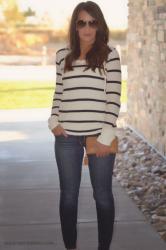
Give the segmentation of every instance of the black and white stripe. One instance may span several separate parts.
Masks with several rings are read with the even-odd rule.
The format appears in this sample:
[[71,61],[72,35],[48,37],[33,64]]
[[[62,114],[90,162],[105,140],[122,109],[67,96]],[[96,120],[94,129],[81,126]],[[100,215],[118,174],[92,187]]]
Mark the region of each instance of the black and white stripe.
[[97,140],[108,146],[114,137],[116,132],[116,123],[119,113],[120,108],[121,86],[121,71],[120,58],[116,48],[110,46],[111,50],[105,63],[105,75],[100,75],[98,67],[95,72],[90,69],[83,71],[87,65],[85,61],[77,60],[73,62],[73,71],[63,72],[66,54],[67,55],[70,50],[66,47],[57,51],[56,56],[56,88],[54,93],[51,114],[48,120],[48,125],[51,130],[60,123],[69,134],[78,135],[88,135],[97,133],[101,133]]

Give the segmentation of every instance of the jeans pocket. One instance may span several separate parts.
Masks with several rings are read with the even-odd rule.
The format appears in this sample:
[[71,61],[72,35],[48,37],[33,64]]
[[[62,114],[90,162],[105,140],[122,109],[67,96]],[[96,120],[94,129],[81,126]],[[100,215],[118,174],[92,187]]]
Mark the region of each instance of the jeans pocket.
[[65,137],[63,134],[57,135],[54,134],[55,138]]

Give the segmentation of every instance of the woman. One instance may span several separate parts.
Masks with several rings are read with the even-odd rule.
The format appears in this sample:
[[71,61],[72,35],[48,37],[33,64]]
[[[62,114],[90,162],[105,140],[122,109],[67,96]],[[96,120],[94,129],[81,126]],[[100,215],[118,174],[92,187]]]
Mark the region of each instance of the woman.
[[96,207],[98,226],[98,250],[108,250],[110,246],[112,238],[115,213],[114,202],[112,191],[112,176],[114,163],[116,154],[109,153],[109,146],[115,137],[116,133],[116,121],[119,116],[121,88],[121,70],[119,54],[115,48],[108,44],[109,35],[109,31],[103,15],[98,5],[91,1],[79,3],[75,8],[72,15],[69,31],[69,45],[57,51],[56,56],[56,68],[57,72],[56,83],[56,89],[54,94],[51,115],[48,120],[48,125],[56,139],[55,142],[55,155],[58,168],[60,183],[60,204],[59,208],[62,234],[66,249],[76,249],[77,245],[77,223],[78,197],[81,178],[82,163],[84,154],[86,136],[98,135],[96,145],[96,154],[88,155],[90,178],[93,190],[93,196],[96,203]]

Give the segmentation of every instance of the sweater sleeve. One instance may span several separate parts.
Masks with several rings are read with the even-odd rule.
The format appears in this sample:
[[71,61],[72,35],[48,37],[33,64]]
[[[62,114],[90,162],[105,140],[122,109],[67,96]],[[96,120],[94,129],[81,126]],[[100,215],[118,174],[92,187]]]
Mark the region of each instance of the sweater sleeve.
[[59,57],[59,53],[57,50],[56,55],[56,85],[55,90],[53,96],[52,106],[50,118],[49,116],[48,121],[48,126],[50,130],[51,130],[56,127],[59,123],[58,121],[59,111],[59,107],[61,102],[63,91],[62,74],[60,66],[61,62],[60,58]]
[[105,117],[101,133],[96,140],[103,144],[107,145],[111,145],[112,142],[116,135],[116,131],[117,127],[116,122],[119,115],[120,108],[121,86],[121,66],[119,54],[116,48],[114,48],[109,54],[106,63],[106,102]]

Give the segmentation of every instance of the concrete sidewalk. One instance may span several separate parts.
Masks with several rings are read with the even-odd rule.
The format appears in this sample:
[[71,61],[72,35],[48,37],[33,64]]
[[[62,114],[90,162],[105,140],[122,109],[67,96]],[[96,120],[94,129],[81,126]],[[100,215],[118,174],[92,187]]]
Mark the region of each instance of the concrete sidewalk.
[[[54,137],[48,129],[47,122],[49,114],[49,109],[35,109],[31,113],[27,110],[22,110],[21,120],[16,117],[16,111],[10,112],[6,111],[6,118],[2,118],[0,111],[1,120],[0,125],[0,221],[0,250],[10,249],[15,250],[65,250],[62,239],[60,227],[59,210],[59,182],[56,162],[54,156]],[[165,244],[154,229],[145,219],[145,218],[114,177],[113,180],[113,188],[116,212],[114,235],[110,250],[165,250]],[[78,219],[78,250],[97,250],[97,221],[95,203],[93,199],[92,189],[89,176],[89,170],[87,166],[83,166],[79,200]]]

